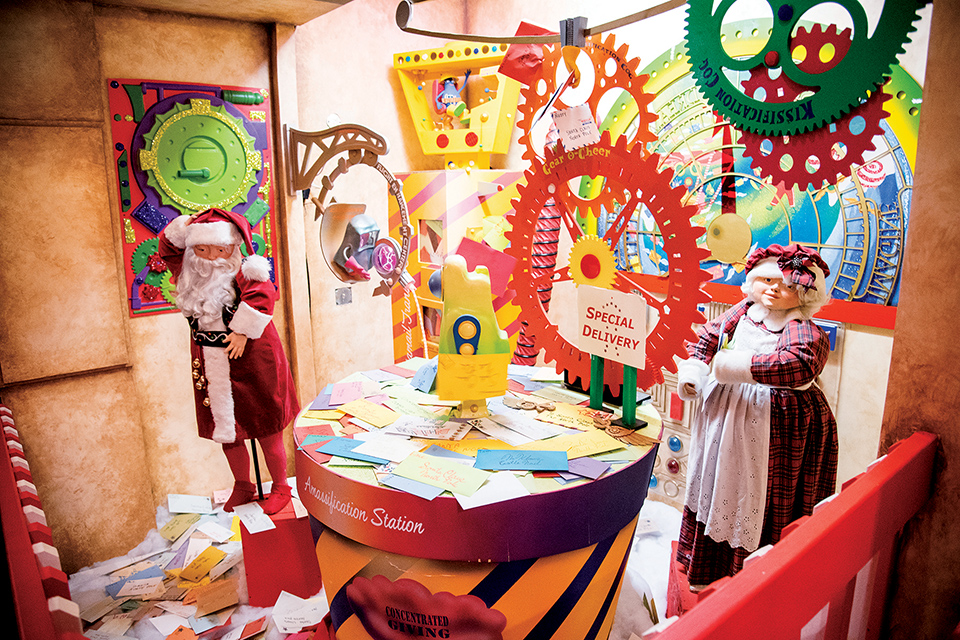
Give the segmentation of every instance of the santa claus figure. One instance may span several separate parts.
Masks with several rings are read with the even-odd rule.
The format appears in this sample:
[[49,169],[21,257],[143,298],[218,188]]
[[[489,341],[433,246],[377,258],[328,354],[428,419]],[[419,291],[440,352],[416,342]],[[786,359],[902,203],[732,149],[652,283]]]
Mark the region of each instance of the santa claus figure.
[[838,451],[837,427],[833,415],[816,381],[829,356],[829,338],[810,318],[828,301],[825,279],[830,270],[816,251],[799,245],[775,246],[756,250],[748,259],[746,280],[742,288],[747,297],[698,331],[698,341],[687,346],[689,358],[678,366],[678,393],[684,400],[703,399],[692,427],[687,476],[688,484],[676,559],[685,567],[691,589],[697,591],[715,580],[739,572],[745,558],[759,547],[777,542],[785,525],[811,512],[816,504],[835,492]]
[[[286,480],[287,459],[281,432],[300,412],[292,376],[271,316],[278,293],[270,278],[270,263],[253,251],[250,226],[242,215],[218,209],[211,209],[192,216],[179,216],[160,233],[160,256],[167,261],[176,280],[176,303],[191,325],[191,356],[199,436],[220,443],[236,482],[224,510],[253,501],[257,487],[250,481],[250,459],[244,440],[254,438],[259,442],[273,481],[271,493],[260,505],[267,514],[277,513],[290,501],[291,489]],[[249,257],[242,257],[241,245],[245,246]]]

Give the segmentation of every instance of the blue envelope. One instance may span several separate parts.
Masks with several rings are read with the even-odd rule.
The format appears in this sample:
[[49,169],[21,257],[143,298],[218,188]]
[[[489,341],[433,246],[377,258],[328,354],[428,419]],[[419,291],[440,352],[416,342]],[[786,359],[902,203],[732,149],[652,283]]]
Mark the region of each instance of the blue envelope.
[[521,470],[544,471],[568,471],[568,464],[567,451],[512,450],[486,450],[482,449],[477,452],[475,468],[486,470]]

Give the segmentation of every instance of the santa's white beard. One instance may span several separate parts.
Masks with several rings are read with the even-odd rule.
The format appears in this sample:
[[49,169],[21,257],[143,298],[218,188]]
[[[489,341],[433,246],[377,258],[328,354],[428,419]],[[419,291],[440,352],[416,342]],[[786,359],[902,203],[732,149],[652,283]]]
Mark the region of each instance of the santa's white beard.
[[229,258],[220,258],[209,260],[197,257],[191,247],[185,251],[182,269],[178,277],[176,292],[177,306],[187,318],[197,318],[202,326],[215,322],[220,320],[223,308],[233,303],[235,299],[234,278],[239,271],[242,259],[237,251]]

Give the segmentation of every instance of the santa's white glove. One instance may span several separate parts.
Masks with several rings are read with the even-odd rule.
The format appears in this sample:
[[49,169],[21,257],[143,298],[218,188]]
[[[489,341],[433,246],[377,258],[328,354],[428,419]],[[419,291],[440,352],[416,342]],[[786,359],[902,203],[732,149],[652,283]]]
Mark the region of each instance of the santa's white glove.
[[752,376],[751,371],[753,352],[745,350],[741,351],[724,349],[717,352],[713,360],[713,373],[717,381],[723,384],[743,383],[748,384],[758,384]]
[[226,444],[233,443],[236,439],[236,430],[234,425],[225,426],[223,425],[217,425],[212,435],[212,439],[216,442],[222,444]]
[[681,399],[685,401],[691,401],[696,399],[700,394],[704,388],[709,371],[709,366],[702,361],[694,358],[678,362],[678,375],[677,392]]

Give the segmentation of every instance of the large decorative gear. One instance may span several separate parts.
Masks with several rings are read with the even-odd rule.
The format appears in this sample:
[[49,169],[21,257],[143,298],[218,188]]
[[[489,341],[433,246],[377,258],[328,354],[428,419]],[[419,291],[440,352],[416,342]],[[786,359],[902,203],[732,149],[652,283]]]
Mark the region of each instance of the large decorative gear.
[[[670,268],[666,279],[666,298],[662,301],[645,290],[636,273],[616,271],[613,288],[627,292],[638,291],[660,317],[648,335],[646,349],[646,366],[637,372],[637,387],[645,389],[664,380],[661,369],[676,372],[673,356],[686,357],[684,343],[696,338],[691,325],[706,321],[696,306],[710,299],[699,287],[711,277],[700,266],[708,251],[697,247],[697,240],[704,232],[689,221],[697,212],[697,206],[680,204],[687,191],[682,186],[672,187],[669,174],[657,172],[657,157],[646,157],[638,144],[629,149],[623,136],[611,147],[609,132],[603,132],[600,143],[569,152],[557,152],[548,149],[544,161],[534,158],[525,175],[527,185],[518,186],[521,197],[513,202],[512,229],[505,234],[511,245],[505,251],[517,260],[513,274],[521,320],[527,323],[539,349],[544,350],[547,361],[554,361],[557,372],[567,371],[571,380],[578,378],[586,388],[590,380],[590,357],[561,335],[556,325],[550,321],[539,298],[538,289],[544,278],[555,282],[572,279],[571,269],[566,265],[534,277],[532,254],[538,213],[558,190],[570,180],[585,175],[602,176],[629,198],[602,240],[609,245],[616,244],[627,227],[627,222],[639,205],[645,205],[655,218],[662,236],[665,252],[670,258]],[[603,380],[616,394],[622,383],[622,367],[606,360]],[[575,233],[568,222],[568,233]]]
[[[789,135],[812,130],[835,120],[855,107],[880,83],[903,48],[921,5],[919,0],[886,2],[871,36],[865,11],[858,0],[834,0],[848,12],[853,25],[853,38],[848,51],[825,71],[813,73],[809,65],[804,69],[791,55],[794,48],[793,37],[798,23],[810,9],[820,4],[822,0],[767,0],[774,18],[769,38],[761,50],[754,55],[735,60],[725,51],[721,37],[721,26],[726,13],[737,0],[722,0],[714,13],[714,0],[690,0],[687,19],[687,49],[693,74],[702,93],[714,109],[740,129],[764,134]],[[763,65],[776,69],[807,90],[794,100],[776,103],[757,99],[744,93],[731,77],[736,77],[733,72],[750,70]]]
[[[627,142],[628,148],[636,144],[645,150],[646,143],[657,141],[656,134],[650,131],[650,125],[659,117],[648,108],[655,96],[642,90],[650,76],[636,73],[640,62],[639,58],[628,58],[628,44],[617,47],[614,35],[609,33],[605,40],[599,33],[588,38],[582,50],[593,66],[594,83],[586,102],[595,120],[600,124],[598,118],[601,99],[609,92],[618,89],[626,91],[635,102],[638,110],[636,133]],[[558,67],[562,59],[560,45],[544,45],[542,67],[528,86],[521,90],[522,100],[518,106],[517,124],[524,133],[519,140],[527,147],[522,157],[530,162],[541,155],[532,139],[531,130],[538,115],[557,88]],[[617,195],[606,185],[600,187],[598,195],[590,199],[582,198],[571,190],[568,185],[562,185],[556,196],[571,212],[579,210],[582,218],[588,212],[599,216],[601,206],[610,212]],[[554,104],[559,108],[574,106],[566,103],[562,92]]]
[[[878,89],[864,102],[828,126],[789,136],[771,136],[745,131],[740,134],[745,156],[751,158],[751,166],[760,170],[762,176],[769,176],[778,190],[789,192],[796,186],[802,191],[810,187],[819,188],[825,183],[834,183],[838,176],[849,174],[851,165],[862,164],[864,153],[875,148],[873,137],[882,134],[881,120],[889,116],[882,106],[891,96]],[[800,28],[794,41],[796,53],[798,46],[803,48],[804,60],[797,65],[802,68],[829,69],[850,45],[849,29],[838,34],[835,25],[824,31],[817,25],[812,31]],[[782,73],[774,80],[764,65],[751,71],[751,77],[743,83],[744,92],[750,96],[763,95],[768,102],[792,102],[806,89],[791,81]],[[825,61],[819,51],[829,46],[837,54]]]
[[242,120],[228,113],[224,105],[213,105],[209,99],[190,98],[188,103],[175,103],[169,111],[156,115],[153,127],[143,135],[144,147],[139,154],[140,169],[147,175],[147,184],[155,190],[163,203],[187,214],[211,208],[230,209],[247,202],[251,189],[258,184],[257,174],[262,167],[262,153],[256,149],[256,141],[245,129]]

